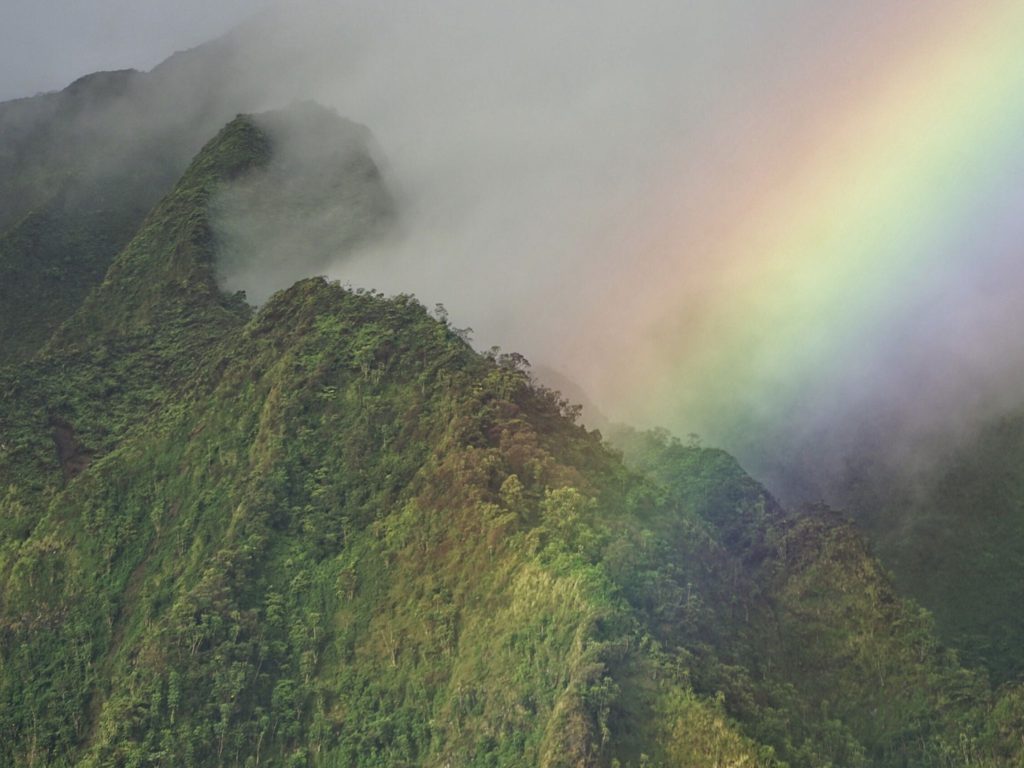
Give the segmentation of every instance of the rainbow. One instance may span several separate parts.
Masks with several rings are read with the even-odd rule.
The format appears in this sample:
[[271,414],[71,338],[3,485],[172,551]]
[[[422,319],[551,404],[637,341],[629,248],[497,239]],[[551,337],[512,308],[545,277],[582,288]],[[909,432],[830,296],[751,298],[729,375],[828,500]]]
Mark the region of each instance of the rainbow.
[[[606,319],[612,306],[624,350],[617,356],[617,371],[591,371],[590,385],[615,413],[641,424],[669,421],[673,428],[715,433],[715,424],[739,412],[798,408],[812,381],[857,374],[894,344],[893,323],[993,260],[1005,259],[1010,242],[1024,258],[1024,226],[1020,208],[1006,204],[1007,188],[1024,188],[1024,3],[1020,0],[976,0],[934,4],[928,26],[921,30],[903,30],[887,51],[867,52],[885,60],[881,67],[865,60],[859,87],[807,96],[804,104],[782,103],[774,108],[802,110],[809,130],[785,157],[771,157],[765,177],[755,181],[753,195],[731,178],[732,190],[723,190],[707,179],[679,194],[679,206],[663,205],[664,220],[653,223],[637,240],[642,250],[609,292],[601,312]],[[757,130],[757,112],[745,116],[745,130]]]

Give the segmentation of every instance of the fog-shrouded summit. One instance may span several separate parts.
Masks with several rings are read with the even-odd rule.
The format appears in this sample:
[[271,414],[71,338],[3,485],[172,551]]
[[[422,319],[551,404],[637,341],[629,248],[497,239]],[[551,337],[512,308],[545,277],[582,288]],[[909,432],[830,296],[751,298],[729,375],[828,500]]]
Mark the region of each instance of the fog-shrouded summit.
[[212,203],[214,234],[219,243],[218,270],[222,286],[228,291],[244,290],[248,300],[261,304],[274,292],[302,278],[320,274],[343,262],[355,249],[383,236],[394,228],[394,204],[371,154],[370,131],[344,120],[326,108],[309,102],[290,106],[286,111],[265,113],[255,118],[275,150],[268,165],[225,188]]
[[[622,430],[619,452],[575,421],[576,407],[532,381],[522,355],[474,352],[462,332],[406,294],[392,297],[315,278],[299,279],[255,308],[220,287],[221,258],[245,255],[224,225],[255,206],[287,232],[297,222],[360,222],[385,199],[365,154],[366,132],[321,107],[300,104],[280,112],[233,117],[210,137],[112,260],[102,279],[41,349],[0,367],[0,763],[13,766],[375,766],[388,765],[596,768],[724,764],[777,768],[1016,765],[1020,760],[1021,686],[993,690],[983,673],[963,666],[937,642],[929,615],[898,595],[857,530],[830,509],[788,512],[725,451],[682,444],[664,434]],[[314,201],[290,183],[308,175]],[[318,153],[294,155],[290,134]]]
[[[387,153],[376,153],[402,221],[401,236],[344,246],[345,261],[315,267],[347,282],[444,302],[457,321],[473,327],[483,348],[497,343],[559,368],[615,420],[671,426],[732,447],[795,499],[824,494],[790,469],[807,461],[826,474],[837,474],[850,455],[883,445],[896,465],[912,453],[919,462],[973,431],[975,425],[1019,404],[1021,358],[1005,329],[1017,303],[1014,253],[1020,237],[1016,88],[1022,65],[1014,42],[1022,22],[1014,2],[865,3],[827,11],[805,0],[753,7],[748,3],[597,3],[584,12],[537,3],[511,8],[449,0],[430,5],[308,2],[265,9],[221,39],[181,53],[118,86],[130,92],[83,134],[54,140],[72,148],[107,134],[112,151],[75,153],[103,158],[97,172],[143,143],[137,160],[172,136],[190,136],[177,153],[182,164],[213,129],[239,111],[261,111],[310,97],[367,126]],[[257,296],[286,286],[301,270],[265,275]],[[25,124],[25,105],[12,104],[0,125]],[[288,247],[307,254],[317,248],[293,239]],[[39,100],[48,111],[69,95]],[[254,220],[249,241],[263,237]]]
[[[474,327],[478,345],[520,350],[561,387],[613,422],[660,425],[730,449],[789,502],[826,499],[847,505],[872,527],[903,582],[934,603],[948,589],[958,610],[937,616],[1000,676],[1019,670],[1020,625],[1003,617],[1018,598],[1021,499],[1013,468],[1024,433],[1019,427],[1024,361],[1016,331],[1021,301],[1022,109],[1024,12],[1018,1],[863,2],[838,8],[801,0],[751,6],[750,2],[596,2],[585,11],[532,1],[509,8],[462,1],[357,3],[302,2],[264,11],[231,31],[141,72],[153,62],[118,61],[55,92],[0,105],[0,356],[9,361],[30,359],[73,314],[203,145],[238,113],[262,112],[311,99],[354,121],[312,120],[340,129],[334,144],[317,129],[276,132],[274,160],[212,198],[209,233],[220,245],[215,273],[227,291],[244,290],[255,304],[311,274],[445,304],[456,325]],[[928,581],[933,562],[954,562],[954,576]],[[995,570],[1006,578],[998,600],[984,593]],[[996,524],[958,536],[976,521],[978,504]]]
[[[788,509],[725,451],[656,431],[614,427],[615,446],[577,422],[579,407],[536,382],[523,354],[473,350],[465,323],[481,325],[480,337],[552,357],[621,413],[631,400],[617,385],[647,388],[642,413],[663,414],[674,429],[697,416],[783,462],[814,433],[822,454],[792,471],[807,484],[862,418],[855,407],[882,391],[867,364],[860,379],[796,364],[783,384],[829,385],[851,404],[830,410],[810,396],[797,403],[806,422],[779,421],[772,404],[795,395],[774,377],[786,340],[807,340],[794,362],[812,362],[867,294],[883,320],[886,293],[851,279],[849,306],[830,269],[880,264],[888,252],[886,222],[893,196],[960,141],[962,122],[896,154],[874,120],[851,120],[854,164],[823,162],[802,137],[769,131],[772,101],[743,80],[800,69],[775,59],[783,38],[840,50],[832,16],[795,1],[755,12],[738,3],[632,7],[598,2],[592,16],[539,4],[514,11],[444,1],[432,7],[311,4],[264,17],[148,71],[97,72],[56,93],[0,105],[0,196],[0,758],[11,766],[441,766],[595,768],[672,766],[1009,768],[1021,764],[1024,705],[1017,623],[999,616],[1018,602],[1015,450],[1024,431],[1009,420],[931,491],[938,512],[905,528],[937,544],[915,575],[939,559],[953,566],[919,593],[955,592],[939,622],[900,592],[860,531],[826,505]],[[1014,11],[996,3],[949,56],[978,66],[950,92],[954,118],[967,106],[992,108],[1001,87],[975,98],[970,87],[996,61],[1013,62]],[[910,3],[841,11],[845,35],[934,41],[955,13],[926,28]],[[905,486],[863,464],[874,483],[844,489],[878,519],[900,504]],[[719,126],[745,117],[744,96],[764,107],[763,135],[734,134],[709,155],[694,152]],[[693,218],[663,203],[684,170],[721,169],[737,164],[705,206],[703,173],[683,195]],[[984,571],[993,598],[968,617],[973,558],[996,550],[1002,567]],[[855,203],[837,232],[864,235],[840,249],[815,212],[839,201]],[[682,351],[671,399],[641,360]],[[946,103],[929,91],[900,125],[913,138]],[[793,146],[758,176],[742,152],[778,142]],[[949,536],[981,499],[995,510],[976,536]],[[749,216],[700,216],[740,188],[748,193]],[[858,90],[857,68],[839,56],[816,76]],[[784,203],[765,212],[758,198],[785,168]],[[983,629],[962,657],[939,640]],[[939,184],[925,221],[961,194]],[[913,248],[885,274],[920,274]],[[792,318],[758,289],[761,281],[797,307]],[[731,56],[711,53],[727,29],[738,34]],[[744,260],[749,243],[768,246],[769,262]],[[659,245],[659,220],[688,231]],[[913,340],[917,325],[896,324],[889,341]],[[878,408],[876,439],[900,423]],[[407,289],[450,305],[431,314]],[[852,331],[848,340],[870,360],[872,345]],[[713,331],[723,354],[692,343]],[[710,93],[702,73],[715,76],[728,95]],[[895,103],[919,81],[895,80]],[[894,438],[881,464],[911,443]],[[830,246],[803,262],[808,243]],[[688,321],[662,323],[664,307]],[[570,377],[557,384],[582,401]]]

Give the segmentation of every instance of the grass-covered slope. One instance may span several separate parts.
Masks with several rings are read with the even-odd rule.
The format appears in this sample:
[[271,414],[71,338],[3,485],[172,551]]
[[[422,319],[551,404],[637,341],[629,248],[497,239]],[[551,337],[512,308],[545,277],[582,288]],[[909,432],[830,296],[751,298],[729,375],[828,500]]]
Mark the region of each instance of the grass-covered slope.
[[898,597],[857,534],[829,511],[788,514],[727,455],[647,434],[625,435],[622,456],[572,421],[573,409],[530,381],[519,356],[481,356],[410,297],[388,299],[309,278],[276,295],[257,313],[216,288],[217,247],[209,209],[219,190],[270,162],[275,148],[257,121],[241,117],[219,133],[145,223],[78,311],[31,361],[0,371],[0,764],[16,766],[616,766],[885,766],[1020,765],[1024,695],[992,695],[984,679],[937,646],[928,616]]

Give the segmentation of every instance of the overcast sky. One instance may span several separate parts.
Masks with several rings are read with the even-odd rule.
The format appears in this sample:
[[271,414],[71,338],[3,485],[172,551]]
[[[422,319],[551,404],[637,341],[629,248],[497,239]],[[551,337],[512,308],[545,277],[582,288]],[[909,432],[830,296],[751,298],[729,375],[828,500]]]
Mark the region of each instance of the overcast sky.
[[0,101],[62,88],[82,75],[101,70],[133,68],[147,71],[174,52],[192,47],[223,33],[266,3],[260,0],[88,0],[0,0]]

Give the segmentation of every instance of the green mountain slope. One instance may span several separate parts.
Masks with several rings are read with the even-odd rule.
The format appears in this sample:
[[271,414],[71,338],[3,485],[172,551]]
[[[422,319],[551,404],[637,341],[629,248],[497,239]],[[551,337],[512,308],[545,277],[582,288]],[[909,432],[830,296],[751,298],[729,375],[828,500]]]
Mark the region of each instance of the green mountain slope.
[[[885,766],[1020,765],[1024,698],[1019,690],[992,693],[983,674],[968,670],[938,645],[928,615],[899,597],[856,531],[828,510],[787,513],[724,452],[682,446],[660,434],[624,434],[621,454],[575,423],[571,406],[531,381],[520,356],[477,355],[456,330],[433,318],[410,296],[389,299],[309,278],[272,297],[258,312],[217,288],[219,242],[214,221],[224,190],[241,189],[275,162],[273,120],[239,117],[207,144],[76,311],[32,358],[0,371],[0,765],[615,766]],[[352,208],[383,211],[379,190]],[[287,196],[301,222],[306,201]]]
[[77,81],[61,92],[0,104],[0,360],[24,359],[34,354],[58,325],[68,319],[93,286],[102,279],[116,254],[127,244],[151,208],[167,193],[203,141],[218,127],[207,125],[197,143],[192,130],[178,131],[152,111],[146,76],[129,71],[94,74]]
[[94,73],[79,79],[61,91],[0,103],[0,363],[24,360],[33,355],[60,324],[67,320],[139,228],[145,216],[172,188],[205,142],[235,115],[294,99],[294,94],[274,93],[269,75],[273,64],[240,43],[242,37],[262,34],[258,29],[242,29],[212,42],[173,56],[147,74],[130,70]]
[[934,464],[918,472],[905,472],[889,467],[864,467],[848,476],[836,492],[859,515],[877,543],[880,555],[893,570],[898,585],[933,611],[943,640],[960,649],[967,660],[986,667],[996,681],[1024,680],[1024,567],[1024,417],[1017,414],[994,421]]

